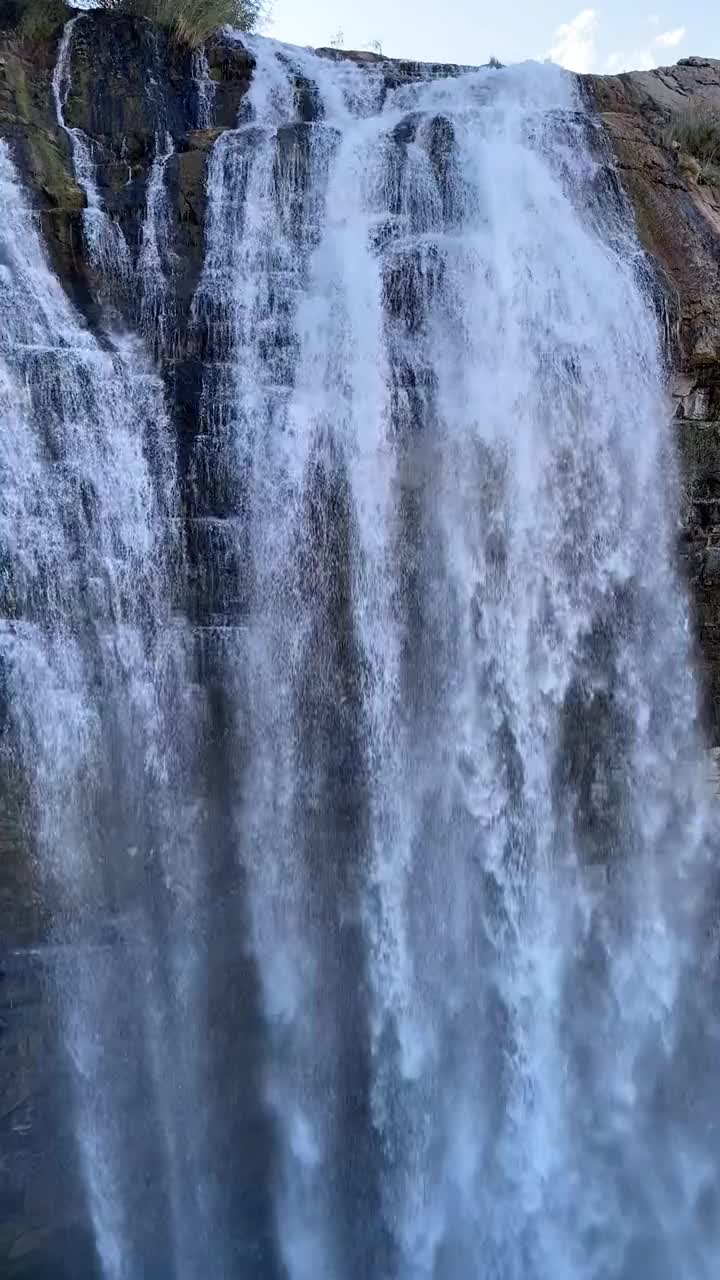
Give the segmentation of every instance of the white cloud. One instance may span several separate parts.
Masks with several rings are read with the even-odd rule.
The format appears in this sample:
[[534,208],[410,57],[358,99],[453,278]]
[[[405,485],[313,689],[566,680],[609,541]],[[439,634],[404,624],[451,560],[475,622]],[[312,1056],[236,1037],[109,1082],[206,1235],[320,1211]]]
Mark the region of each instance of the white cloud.
[[[552,47],[546,53],[546,57],[572,71],[586,73],[596,68],[596,44],[599,28],[599,10],[592,8],[585,8],[570,21],[559,26],[554,34]],[[642,46],[626,51],[621,49],[611,52],[602,65],[603,72],[613,74],[627,70],[648,70],[657,66],[660,57],[659,50],[675,48],[685,39],[686,27],[680,26],[654,35],[648,33],[647,40]],[[655,13],[647,16],[648,24],[659,26],[659,18]]]
[[546,56],[567,69],[582,73],[589,72],[593,65],[595,50],[595,39],[598,27],[598,10],[588,8],[581,11],[573,20],[558,27],[554,34],[553,43]]
[[622,51],[614,51],[604,62],[603,69],[606,73],[613,74],[627,70],[650,70],[658,65],[658,49],[664,49],[673,48],[681,43],[686,33],[685,27],[679,27],[658,34],[652,38],[652,44],[626,52]]
[[686,32],[686,28],[683,26],[658,34],[654,39],[654,43],[658,46],[664,48],[673,48],[681,43],[685,36]]
[[616,74],[620,72],[629,70],[642,71],[651,69],[657,65],[657,59],[650,48],[641,48],[628,53],[621,51],[615,51],[607,57],[603,65],[603,71],[608,74]]

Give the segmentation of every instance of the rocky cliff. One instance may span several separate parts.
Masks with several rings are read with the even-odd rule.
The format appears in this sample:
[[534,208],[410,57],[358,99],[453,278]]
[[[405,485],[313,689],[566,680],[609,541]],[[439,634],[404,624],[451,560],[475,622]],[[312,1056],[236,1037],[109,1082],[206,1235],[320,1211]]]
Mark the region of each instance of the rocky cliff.
[[668,324],[666,337],[674,408],[674,421],[683,485],[683,504],[678,553],[691,587],[705,699],[705,718],[712,741],[720,741],[720,171],[711,166],[702,171],[675,136],[674,123],[708,111],[720,113],[720,61],[689,58],[669,68],[610,77],[587,77],[587,87],[615,153],[620,182],[633,204],[639,236],[654,262],[666,290]]
[[[221,132],[235,123],[252,75],[252,59],[239,42],[215,39],[200,57],[170,44],[164,34],[143,21],[101,12],[80,19],[73,32],[64,82],[56,77],[65,16],[62,4],[49,4],[45,27],[30,34],[9,25],[0,35],[0,135],[8,141],[36,202],[50,258],[64,286],[90,325],[103,336],[114,319],[145,336],[162,372],[176,426],[182,472],[196,429],[200,363],[222,358],[208,346],[211,325],[187,322],[203,259],[208,155]],[[710,733],[720,741],[720,191],[672,146],[672,120],[695,105],[720,101],[720,64],[693,59],[667,70],[609,78],[586,78],[585,85],[609,140],[619,178],[635,209],[639,234],[654,263],[666,302],[668,355],[684,495],[678,551],[692,588]],[[44,921],[33,892],[31,844],[26,834],[24,786],[0,758],[0,1274],[32,1280],[63,1276],[60,1258],[67,1259],[67,1277],[91,1277],[94,1251],[82,1226],[74,1148],[68,1124],[66,1071],[44,1000]],[[73,129],[93,140],[98,195],[127,247],[126,266],[86,251],[87,194],[73,176]],[[167,224],[158,248],[170,286],[165,327],[148,325],[147,299],[139,289],[135,266],[146,242],[158,165],[167,194]],[[185,495],[188,559],[195,568],[197,616],[213,609],[213,586],[203,580],[203,549],[192,532],[193,495]],[[381,63],[391,84],[422,73],[412,63]],[[312,112],[309,87],[298,82],[298,90]]]

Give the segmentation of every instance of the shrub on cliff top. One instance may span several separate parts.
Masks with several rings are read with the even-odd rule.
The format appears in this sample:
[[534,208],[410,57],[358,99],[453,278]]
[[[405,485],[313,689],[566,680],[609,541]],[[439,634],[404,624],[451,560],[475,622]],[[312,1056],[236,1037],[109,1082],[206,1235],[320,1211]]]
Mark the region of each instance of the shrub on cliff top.
[[668,128],[666,142],[676,152],[680,167],[691,176],[701,181],[715,184],[720,182],[720,108],[704,105],[688,108],[674,116]]
[[[264,9],[264,0],[95,0],[93,7],[129,13],[146,18],[167,29],[173,39],[192,48],[200,46],[218,28],[228,25],[247,32],[255,28]],[[72,0],[28,0],[0,0],[0,28],[17,32],[22,39],[32,43],[47,38],[68,19],[68,5],[72,7]]]
[[220,27],[228,25],[246,31],[252,30],[257,24],[263,8],[263,0],[101,0],[102,7],[142,16],[166,28],[174,39],[193,48],[202,45],[210,35]]

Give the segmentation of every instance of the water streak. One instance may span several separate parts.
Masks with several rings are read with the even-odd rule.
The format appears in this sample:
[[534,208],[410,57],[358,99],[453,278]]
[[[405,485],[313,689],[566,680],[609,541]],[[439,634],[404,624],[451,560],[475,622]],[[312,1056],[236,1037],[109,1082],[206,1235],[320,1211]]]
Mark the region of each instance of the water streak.
[[92,144],[82,129],[67,125],[65,121],[65,108],[71,86],[71,64],[73,40],[76,26],[83,18],[79,15],[67,22],[62,36],[53,75],[52,86],[58,124],[70,140],[75,178],[86,199],[86,206],[83,210],[83,226],[89,262],[103,277],[129,279],[131,268],[130,252],[120,227],[107,213],[97,184],[96,167]]
[[165,132],[164,136],[156,135],[154,159],[147,182],[145,219],[142,228],[138,265],[142,283],[141,326],[151,339],[159,352],[166,350],[172,336],[173,313],[171,305],[171,282],[173,257],[171,223],[166,178],[167,163],[176,152],[171,134]]
[[192,75],[195,86],[196,98],[196,119],[195,124],[198,129],[207,129],[213,126],[216,88],[215,82],[211,76],[206,52],[204,47],[193,51],[192,60]]
[[83,19],[80,15],[69,20],[62,35],[52,81],[57,121],[70,140],[75,180],[85,196],[83,223],[87,259],[107,300],[122,298],[131,311],[136,310],[139,325],[149,340],[154,356],[164,351],[174,319],[170,305],[170,283],[173,256],[166,176],[167,165],[175,151],[174,141],[166,126],[162,88],[159,76],[160,58],[157,33],[152,31],[150,41],[151,63],[148,74],[147,93],[156,124],[154,157],[148,173],[145,197],[145,214],[137,252],[131,250],[119,222],[108,213],[98,185],[96,147],[83,130],[66,123],[65,110],[72,84],[72,54],[77,24]]

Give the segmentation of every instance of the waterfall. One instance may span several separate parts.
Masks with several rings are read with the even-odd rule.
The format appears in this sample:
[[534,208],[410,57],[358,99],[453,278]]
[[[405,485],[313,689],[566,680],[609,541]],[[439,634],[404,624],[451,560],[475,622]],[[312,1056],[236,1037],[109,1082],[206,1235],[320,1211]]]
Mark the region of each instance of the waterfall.
[[58,52],[52,83],[57,122],[69,138],[76,181],[86,197],[86,206],[83,212],[83,226],[89,262],[100,274],[112,278],[128,278],[131,268],[130,253],[121,229],[105,210],[96,179],[96,165],[90,140],[80,128],[68,126],[65,121],[65,108],[71,84],[70,66],[75,28],[82,19],[80,15],[69,20],[65,27]]
[[137,255],[133,254],[118,222],[107,211],[97,182],[97,164],[93,144],[83,130],[66,124],[65,110],[72,83],[71,62],[76,28],[83,16],[78,15],[67,22],[61,39],[52,81],[56,118],[59,126],[69,138],[75,179],[85,196],[86,206],[83,212],[83,228],[88,263],[97,272],[98,282],[107,296],[118,297],[118,291],[129,296],[136,311],[139,325],[148,339],[154,356],[163,351],[174,316],[168,309],[172,256],[165,170],[175,150],[172,136],[166,128],[158,70],[160,61],[156,31],[151,29],[149,41],[154,66],[149,71],[147,92],[155,117],[154,157],[147,181],[144,222]]
[[201,129],[207,129],[213,126],[215,92],[216,88],[215,83],[211,77],[207,55],[205,49],[193,50],[192,61],[192,72],[196,96],[196,128]]
[[[3,624],[0,651],[16,751],[32,781],[33,831],[44,899],[52,914],[52,970],[66,1049],[77,1079],[77,1136],[97,1245],[108,1280],[140,1275],[168,1264],[163,1233],[169,1218],[178,1254],[175,1275],[196,1274],[207,1251],[198,1175],[203,1167],[202,1132],[186,1113],[187,1103],[203,1089],[198,1063],[203,1009],[200,930],[203,871],[197,839],[198,799],[192,772],[196,718],[189,675],[186,627],[173,611],[180,557],[174,522],[176,491],[174,451],[160,383],[134,340],[118,337],[114,351],[103,350],[83,328],[45,261],[38,232],[4,144],[0,150],[2,301],[0,308],[3,432],[0,456]],[[124,1148],[129,1125],[135,1128],[131,1151]]]
[[[205,259],[189,322],[203,359],[195,436],[181,471],[162,386],[138,338],[117,334],[100,345],[75,314],[52,273],[8,152],[1,150],[0,308],[2,665],[12,745],[29,779],[36,860],[50,918],[56,1001],[74,1075],[77,1142],[103,1280],[283,1280],[711,1280],[720,1251],[717,948],[714,817],[697,722],[687,599],[673,567],[678,488],[652,278],[577,81],[554,66],[437,74],[420,66],[354,63],[226,31],[247,44],[256,66],[237,124],[215,141],[208,166]],[[139,258],[149,350],[172,321],[165,171],[176,143],[159,123]],[[68,129],[91,224],[101,225],[88,139]],[[74,18],[64,33],[54,84],[63,128]],[[194,59],[199,127],[213,119],[206,59]]]
[[154,342],[157,351],[165,351],[173,318],[172,311],[168,312],[171,272],[168,265],[172,256],[170,219],[166,182],[166,167],[174,152],[174,143],[171,135],[166,131],[163,138],[158,132],[155,141],[155,154],[147,184],[145,221],[142,228],[139,267],[142,283],[141,326]]
[[[708,850],[683,597],[672,573],[673,476],[655,318],[626,209],[603,190],[573,79],[535,66],[383,88],[383,77],[255,39],[256,69],[243,123],[217,143],[210,171],[207,267],[199,298],[211,309],[221,366],[208,371],[203,442],[230,483],[228,531],[245,574],[245,630],[230,674],[247,728],[249,765],[237,847],[248,874],[253,937],[271,1046],[267,1083],[278,1139],[277,1237],[290,1276],[533,1277],[680,1273],[692,1248],[704,1276],[713,1250],[697,1246],[697,1197],[711,1194],[713,1164],[689,1114],[661,1132],[661,1096],[676,1087],[686,1045],[677,1001],[689,980],[684,942],[698,927]],[[361,1195],[378,1197],[370,1222],[356,1222]]]

